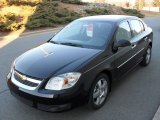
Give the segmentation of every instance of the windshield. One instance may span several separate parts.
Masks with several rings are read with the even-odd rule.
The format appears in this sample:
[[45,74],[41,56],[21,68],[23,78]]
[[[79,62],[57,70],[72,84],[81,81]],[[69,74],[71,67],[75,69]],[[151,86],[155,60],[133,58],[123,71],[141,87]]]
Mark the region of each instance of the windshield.
[[56,44],[60,44],[74,46],[78,47],[95,48],[103,48],[108,40],[108,38],[112,30],[113,25],[109,22],[103,21],[82,21],[78,20],[80,21],[75,21],[71,23],[68,25],[53,37],[50,42],[52,42]]

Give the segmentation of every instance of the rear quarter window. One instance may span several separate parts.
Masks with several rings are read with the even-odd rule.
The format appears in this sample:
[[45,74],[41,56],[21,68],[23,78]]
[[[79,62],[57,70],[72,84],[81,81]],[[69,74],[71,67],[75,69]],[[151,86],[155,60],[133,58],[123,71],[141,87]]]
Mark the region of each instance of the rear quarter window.
[[139,21],[141,28],[141,32],[145,31],[144,24],[140,21]]
[[[134,37],[141,33],[142,31],[142,27],[139,20],[131,20],[130,23],[133,35],[133,37]],[[143,25],[143,24],[142,23],[142,25]]]

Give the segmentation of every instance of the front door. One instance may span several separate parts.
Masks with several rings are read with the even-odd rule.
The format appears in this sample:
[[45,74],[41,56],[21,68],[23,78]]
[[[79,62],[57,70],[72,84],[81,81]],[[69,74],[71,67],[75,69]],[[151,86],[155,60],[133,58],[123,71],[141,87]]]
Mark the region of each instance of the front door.
[[[115,58],[114,65],[114,72],[115,78],[118,78],[128,71],[129,69],[133,67],[135,63],[134,63],[135,61],[133,59],[136,47],[137,46],[132,45],[124,47],[117,48],[119,49],[114,52],[114,60]],[[124,21],[120,23],[115,34],[114,39],[114,43],[115,43],[119,40],[127,40],[131,42],[132,40],[132,36],[131,29],[129,25],[128,21]]]

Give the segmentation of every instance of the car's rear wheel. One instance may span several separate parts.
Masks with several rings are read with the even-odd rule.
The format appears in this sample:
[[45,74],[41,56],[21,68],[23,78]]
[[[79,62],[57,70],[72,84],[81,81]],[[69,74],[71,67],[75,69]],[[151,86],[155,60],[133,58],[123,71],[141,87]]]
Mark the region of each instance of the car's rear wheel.
[[92,86],[91,89],[89,99],[89,103],[88,101],[89,108],[93,109],[97,109],[101,108],[104,104],[108,96],[109,92],[110,84],[108,76],[105,74],[100,74],[95,80],[95,81]]
[[142,66],[147,66],[150,62],[152,53],[152,49],[151,46],[148,46],[148,47],[143,57],[143,59],[141,63],[139,64]]

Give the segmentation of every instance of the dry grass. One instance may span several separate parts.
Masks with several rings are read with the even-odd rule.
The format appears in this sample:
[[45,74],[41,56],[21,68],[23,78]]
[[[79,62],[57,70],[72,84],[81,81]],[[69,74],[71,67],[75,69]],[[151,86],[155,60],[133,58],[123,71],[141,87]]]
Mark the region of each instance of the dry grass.
[[59,7],[63,8],[67,8],[69,10],[78,11],[84,7],[86,5],[79,5],[73,4],[63,3],[59,3]]
[[27,21],[29,16],[33,15],[36,9],[36,7],[26,6],[18,6],[12,5],[10,6],[6,6],[1,8],[0,11],[0,15],[7,15],[8,13],[12,13],[16,15],[16,16],[20,16],[23,17],[23,23],[25,24]]

